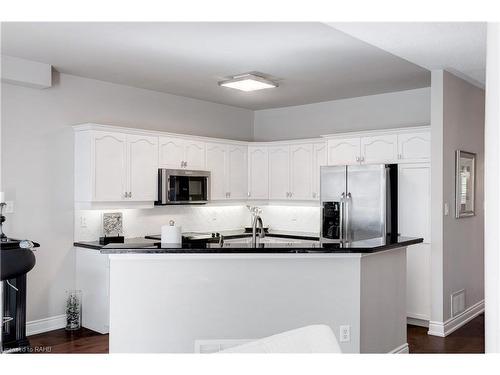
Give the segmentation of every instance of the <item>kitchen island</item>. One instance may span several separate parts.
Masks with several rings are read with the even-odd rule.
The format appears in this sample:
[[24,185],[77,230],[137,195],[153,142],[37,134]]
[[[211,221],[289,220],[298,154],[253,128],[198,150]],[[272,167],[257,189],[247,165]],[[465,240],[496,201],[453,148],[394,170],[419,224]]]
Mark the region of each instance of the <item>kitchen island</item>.
[[292,329],[314,324],[328,324],[339,339],[343,353],[382,353],[407,351],[406,330],[406,247],[421,242],[421,239],[399,237],[394,240],[375,240],[359,241],[343,247],[338,244],[324,245],[310,238],[294,242],[285,237],[279,242],[265,242],[253,249],[243,236],[240,240],[228,238],[221,243],[187,243],[177,246],[161,244],[152,239],[131,240],[124,244],[112,244],[104,246],[88,243],[74,243],[78,248],[77,281],[84,294],[84,327],[86,298],[92,299],[92,292],[86,292],[85,285],[99,283],[89,257],[101,257],[109,267],[109,290],[102,295],[109,300],[109,316],[110,352],[210,352]]

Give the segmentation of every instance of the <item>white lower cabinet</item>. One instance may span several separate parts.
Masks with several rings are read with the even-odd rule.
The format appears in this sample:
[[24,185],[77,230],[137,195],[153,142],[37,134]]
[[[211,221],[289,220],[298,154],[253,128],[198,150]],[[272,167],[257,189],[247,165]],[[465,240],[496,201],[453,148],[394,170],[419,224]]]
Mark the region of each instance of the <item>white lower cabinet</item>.
[[247,157],[247,146],[221,143],[206,143],[206,167],[211,173],[211,200],[221,200],[232,199],[239,200],[246,199],[247,195],[247,168],[248,164]]
[[248,146],[248,199],[265,200],[269,199],[269,174],[268,147],[264,146]]
[[110,302],[109,289],[109,256],[105,254],[101,254],[99,250],[95,250],[84,248],[73,248],[76,252],[76,289],[82,291],[82,326],[91,330],[104,334],[109,333],[109,306]]
[[430,218],[430,187],[431,169],[429,163],[417,163],[413,164],[399,164],[398,169],[398,207],[399,231],[402,236],[419,237],[424,238],[424,243],[410,246],[407,250],[407,317],[426,321],[430,319],[431,299],[431,248],[430,237],[431,233]]

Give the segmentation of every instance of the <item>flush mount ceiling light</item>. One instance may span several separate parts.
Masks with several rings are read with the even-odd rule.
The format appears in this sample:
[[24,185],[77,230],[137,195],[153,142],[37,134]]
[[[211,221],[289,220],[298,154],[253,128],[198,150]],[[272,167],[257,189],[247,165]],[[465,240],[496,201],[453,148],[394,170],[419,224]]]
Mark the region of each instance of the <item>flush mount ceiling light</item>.
[[219,86],[227,87],[247,92],[260,90],[265,89],[278,87],[278,84],[262,76],[252,73],[247,73],[234,76],[230,79],[223,81],[219,82]]

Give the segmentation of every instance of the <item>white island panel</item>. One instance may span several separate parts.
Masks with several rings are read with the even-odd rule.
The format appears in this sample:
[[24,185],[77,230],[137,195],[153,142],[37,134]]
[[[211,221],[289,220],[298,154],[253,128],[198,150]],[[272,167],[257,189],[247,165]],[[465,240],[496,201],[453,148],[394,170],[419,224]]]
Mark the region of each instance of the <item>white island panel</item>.
[[[362,287],[374,273],[387,280],[375,293],[389,294],[393,291],[384,287],[397,281],[392,276],[405,277],[405,247],[386,252],[402,256],[388,256],[381,266],[378,262],[361,267],[368,257],[379,257],[382,253],[365,256],[358,254],[122,254],[110,255],[110,352],[144,352],[183,353],[194,352],[196,340],[216,342],[220,340],[239,342],[256,339],[312,324],[327,324],[338,337],[341,325],[350,325],[350,342],[340,342],[343,353],[360,353],[363,347],[361,331]],[[387,352],[406,344],[406,334],[400,334],[405,324],[404,293],[392,299],[389,295],[383,297],[384,305],[378,315],[395,308],[404,312],[396,321],[379,321],[375,323],[387,326],[394,324],[403,326],[391,329],[388,337],[384,338],[380,347],[368,345],[369,351]],[[400,272],[393,272],[395,267],[401,268]],[[361,270],[368,274],[362,278]]]

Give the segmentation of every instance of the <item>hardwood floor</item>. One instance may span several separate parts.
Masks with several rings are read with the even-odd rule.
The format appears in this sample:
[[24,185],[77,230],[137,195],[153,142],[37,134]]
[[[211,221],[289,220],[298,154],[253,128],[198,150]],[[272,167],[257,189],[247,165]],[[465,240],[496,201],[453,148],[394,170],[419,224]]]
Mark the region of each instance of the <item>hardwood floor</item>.
[[484,331],[484,315],[483,313],[459,329],[449,335],[445,338],[427,335],[427,328],[413,326],[409,325],[407,331],[408,342],[411,353],[484,353],[485,348]]
[[[413,326],[409,325],[407,330],[410,353],[484,353],[484,313],[474,319],[463,327],[454,332],[445,338],[436,337],[427,335],[427,328]],[[36,335],[30,336],[29,339],[33,349],[33,353],[108,353],[108,335],[102,335],[84,328],[76,332],[69,332],[62,329]]]

